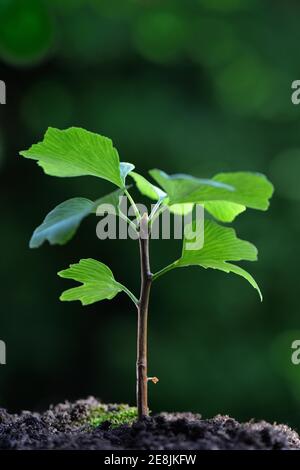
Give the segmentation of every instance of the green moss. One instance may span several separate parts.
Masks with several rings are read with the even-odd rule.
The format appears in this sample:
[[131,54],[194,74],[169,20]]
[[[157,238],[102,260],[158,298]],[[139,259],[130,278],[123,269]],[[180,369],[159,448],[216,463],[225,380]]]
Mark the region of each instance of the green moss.
[[101,405],[97,407],[92,409],[88,418],[88,422],[91,426],[96,427],[106,421],[110,422],[112,428],[120,426],[124,424],[132,424],[137,418],[137,408],[129,406],[125,404],[116,405],[116,407],[111,409],[105,405]]

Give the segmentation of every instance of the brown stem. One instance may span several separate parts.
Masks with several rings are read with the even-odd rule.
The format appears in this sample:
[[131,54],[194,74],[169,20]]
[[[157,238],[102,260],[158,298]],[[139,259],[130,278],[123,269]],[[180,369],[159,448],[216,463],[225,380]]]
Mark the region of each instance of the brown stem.
[[152,274],[150,269],[149,252],[148,219],[148,215],[144,214],[140,222],[140,235],[139,239],[141,270],[141,286],[140,297],[138,307],[138,326],[137,349],[136,377],[137,385],[137,398],[138,418],[141,419],[145,416],[149,416],[148,403],[148,392],[147,363],[147,330],[148,310],[149,298],[152,281]]

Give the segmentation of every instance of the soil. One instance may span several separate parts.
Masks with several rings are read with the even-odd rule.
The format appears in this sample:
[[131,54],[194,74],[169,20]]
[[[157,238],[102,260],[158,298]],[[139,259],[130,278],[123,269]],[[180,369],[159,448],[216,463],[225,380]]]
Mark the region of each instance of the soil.
[[158,450],[218,450],[223,449],[246,450],[258,449],[272,450],[300,449],[300,440],[297,433],[285,425],[270,424],[265,421],[241,423],[230,417],[219,415],[211,419],[201,419],[200,415],[189,413],[162,413],[129,425],[123,425],[113,428],[109,421],[105,421],[98,426],[91,426],[88,421],[92,411],[100,405],[108,411],[118,410],[118,405],[102,405],[94,398],[90,397],[86,400],[80,400],[73,403],[67,402],[56,406],[43,413],[35,413],[24,411],[20,414],[9,414],[5,409],[0,409],[0,450],[8,449],[23,450],[29,449],[114,450],[135,449]]

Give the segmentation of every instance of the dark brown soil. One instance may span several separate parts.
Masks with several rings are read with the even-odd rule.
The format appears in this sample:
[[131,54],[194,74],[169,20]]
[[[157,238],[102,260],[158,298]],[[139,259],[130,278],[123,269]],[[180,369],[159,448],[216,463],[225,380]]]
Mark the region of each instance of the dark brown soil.
[[[129,449],[165,450],[179,450],[226,449],[245,450],[260,449],[271,450],[300,449],[300,440],[298,434],[285,425],[273,425],[263,421],[257,422],[240,423],[228,416],[217,416],[211,419],[201,419],[201,416],[189,413],[161,413],[138,423],[112,428],[108,420],[97,427],[92,427],[88,422],[91,410],[100,404],[93,398],[72,403],[68,403],[58,405],[41,414],[24,411],[19,415],[8,414],[4,409],[0,409],[0,449],[70,449],[79,450],[90,449],[120,450]],[[115,409],[117,405],[106,405],[108,410]]]

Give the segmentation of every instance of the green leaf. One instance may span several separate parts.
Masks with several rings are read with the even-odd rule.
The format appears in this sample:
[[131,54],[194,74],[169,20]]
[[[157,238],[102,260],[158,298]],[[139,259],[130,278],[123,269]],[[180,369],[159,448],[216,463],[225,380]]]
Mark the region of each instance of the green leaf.
[[173,213],[179,215],[185,215],[191,212],[195,204],[203,205],[206,210],[216,219],[222,222],[232,222],[238,215],[246,210],[246,207],[239,204],[229,202],[225,201],[206,201],[208,202],[188,203],[174,204],[169,206],[169,210]]
[[267,210],[269,206],[269,199],[272,197],[274,190],[272,183],[267,179],[265,175],[259,173],[243,172],[235,172],[233,173],[221,173],[214,176],[213,180],[220,183],[231,185],[235,188],[235,192],[229,200],[229,201],[246,206],[247,207],[260,210]]
[[81,286],[69,289],[62,293],[60,300],[65,301],[70,301],[79,300],[84,305],[89,305],[101,300],[114,298],[118,293],[122,291],[126,292],[133,301],[137,304],[137,300],[131,292],[121,284],[116,281],[110,269],[104,264],[91,258],[80,260],[78,264],[73,264],[67,269],[59,272],[58,275],[63,278],[72,279],[81,283]]
[[250,274],[242,268],[227,261],[239,261],[244,260],[255,261],[257,258],[257,250],[255,246],[247,241],[242,240],[237,238],[235,231],[231,228],[224,227],[219,225],[215,222],[207,219],[204,223],[204,243],[202,248],[198,249],[188,249],[188,245],[193,241],[193,236],[195,233],[195,222],[186,227],[181,258],[154,275],[154,279],[174,268],[181,267],[185,267],[193,265],[197,265],[206,269],[208,268],[217,269],[228,273],[232,272],[246,279],[258,292],[262,300],[262,296],[260,290],[256,282]]
[[136,184],[137,187],[141,193],[142,194],[147,197],[154,200],[161,200],[167,197],[167,194],[159,188],[151,183],[145,178],[141,175],[135,172],[131,171],[130,175],[134,180]]
[[209,268],[220,270],[229,273],[231,272],[236,274],[244,278],[245,279],[258,291],[261,301],[263,300],[262,294],[258,285],[253,277],[245,270],[239,266],[226,262],[220,262],[214,261],[212,260],[211,262],[206,264],[204,263],[199,266],[201,266],[206,269]]
[[41,166],[46,174],[54,176],[65,177],[72,177],[88,175],[96,176],[107,180],[115,184],[120,187],[124,187],[124,180],[127,174],[130,170],[127,163],[120,167],[119,155],[110,139],[95,133],[79,128],[74,127],[64,130],[55,129],[50,127],[47,131],[42,142],[32,145],[29,150],[20,152],[21,155],[27,158],[37,160],[39,166]]
[[215,218],[220,221],[225,223],[232,222],[238,215],[246,210],[246,207],[242,205],[225,201],[208,201],[204,203],[205,209]]
[[236,237],[236,233],[234,229],[222,226],[211,220],[206,220],[204,223],[204,243],[203,248],[196,250],[188,249],[188,244],[192,243],[195,227],[195,223],[190,224],[186,227],[182,255],[178,262],[180,266],[192,264],[196,264],[210,262],[211,260],[224,261],[233,261],[246,260],[253,261],[257,260],[257,250],[254,245],[247,241],[241,240]]
[[47,239],[51,245],[57,244],[62,245],[68,242],[74,235],[83,219],[92,213],[96,212],[97,207],[101,204],[112,204],[117,211],[119,202],[119,198],[125,191],[120,189],[113,192],[93,202],[88,199],[78,197],[70,199],[56,206],[46,217],[43,222],[34,232],[30,241],[30,248],[37,248],[43,244]]
[[224,189],[233,192],[234,188],[230,186],[207,179],[196,178],[190,175],[180,174],[169,175],[161,170],[154,169],[149,172],[158,184],[162,187],[169,197],[169,205],[186,202],[197,202],[203,199],[198,197],[192,200],[183,200],[193,192],[193,191],[201,189],[203,194],[205,194],[207,190],[213,189],[213,191]]
[[169,204],[186,203],[193,202],[198,203],[210,201],[224,201],[231,202],[255,209],[266,210],[269,205],[269,199],[273,193],[273,186],[264,175],[256,173],[245,172],[227,173],[221,173],[210,179],[202,179],[182,174],[168,175],[163,171],[155,169],[150,171],[150,173],[157,183],[167,192],[169,199]]
[[57,244],[62,245],[68,242],[74,235],[83,219],[93,211],[94,203],[88,199],[78,197],[70,199],[60,204],[56,207],[48,214],[43,222],[34,232],[30,241],[30,248],[37,248],[43,244],[47,239],[51,245]]
[[183,216],[188,214],[193,210],[194,204],[195,203],[185,203],[181,204],[177,204],[169,205],[168,207],[171,213]]
[[127,175],[134,170],[135,166],[133,164],[125,162],[121,162],[120,165],[120,172],[122,181],[124,186],[125,186],[125,183]]

